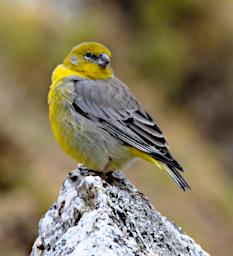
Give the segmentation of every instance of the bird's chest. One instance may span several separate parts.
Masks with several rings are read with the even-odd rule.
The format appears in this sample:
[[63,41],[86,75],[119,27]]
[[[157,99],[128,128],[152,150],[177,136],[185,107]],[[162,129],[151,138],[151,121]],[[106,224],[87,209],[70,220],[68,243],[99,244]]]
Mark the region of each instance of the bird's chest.
[[77,138],[81,128],[79,125],[79,121],[72,111],[74,111],[72,107],[73,99],[73,95],[72,88],[67,88],[60,87],[62,88],[56,88],[55,92],[50,92],[51,95],[49,103],[49,116],[51,127],[56,139],[65,152],[73,156],[76,154],[77,148]]

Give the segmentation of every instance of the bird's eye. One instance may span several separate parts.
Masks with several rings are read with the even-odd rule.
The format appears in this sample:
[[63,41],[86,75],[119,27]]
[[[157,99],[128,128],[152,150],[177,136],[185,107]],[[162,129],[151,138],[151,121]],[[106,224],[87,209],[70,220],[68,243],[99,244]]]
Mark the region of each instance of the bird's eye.
[[89,52],[87,52],[86,55],[87,58],[91,58],[92,56],[93,55]]
[[70,62],[75,65],[76,65],[78,61],[76,56],[71,56]]

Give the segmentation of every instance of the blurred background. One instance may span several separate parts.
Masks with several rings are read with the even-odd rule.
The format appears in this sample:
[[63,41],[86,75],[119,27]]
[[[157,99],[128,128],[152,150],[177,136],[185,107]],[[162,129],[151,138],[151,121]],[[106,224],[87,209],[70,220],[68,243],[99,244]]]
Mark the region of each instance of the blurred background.
[[76,164],[62,152],[51,133],[48,117],[47,95],[49,89],[51,73],[55,66],[61,62],[72,47],[83,41],[99,41],[112,50],[112,65],[116,76],[128,84],[162,128],[174,154],[186,171],[184,175],[194,191],[190,193],[182,193],[167,176],[155,167],[141,160],[124,172],[127,176],[151,201],[154,207],[181,227],[212,255],[231,255],[233,240],[233,68],[233,1],[223,0],[154,1],[124,0],[93,1],[57,0],[40,1],[32,0],[0,0],[0,9],[0,140],[0,256],[19,256],[28,255],[37,233],[39,219],[56,199],[62,183],[68,172],[75,168]]

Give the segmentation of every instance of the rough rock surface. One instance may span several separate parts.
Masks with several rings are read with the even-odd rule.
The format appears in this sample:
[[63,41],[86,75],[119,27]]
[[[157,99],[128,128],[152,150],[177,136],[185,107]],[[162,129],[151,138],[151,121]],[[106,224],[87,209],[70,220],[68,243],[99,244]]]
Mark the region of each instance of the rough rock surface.
[[69,174],[62,187],[57,201],[42,218],[39,224],[39,235],[34,244],[32,249],[31,256],[56,256],[60,255],[79,256],[154,256],[164,255],[168,256],[199,255],[207,255],[195,241],[181,231],[177,226],[161,215],[151,206],[149,201],[119,172],[116,172],[104,180],[94,172],[83,167],[79,167],[78,169]]

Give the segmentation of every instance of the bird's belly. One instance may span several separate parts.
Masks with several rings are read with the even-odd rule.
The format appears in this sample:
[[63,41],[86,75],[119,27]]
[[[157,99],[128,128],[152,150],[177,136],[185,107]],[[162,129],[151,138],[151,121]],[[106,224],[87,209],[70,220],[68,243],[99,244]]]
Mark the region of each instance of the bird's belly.
[[134,157],[133,156],[128,147],[124,146],[118,139],[114,137],[106,131],[101,128],[98,124],[76,113],[75,114],[75,118],[71,110],[67,111],[68,110],[63,109],[50,116],[51,125],[56,139],[65,152],[76,160],[77,162],[85,164],[86,166],[99,171],[108,171],[116,169],[121,167]]

